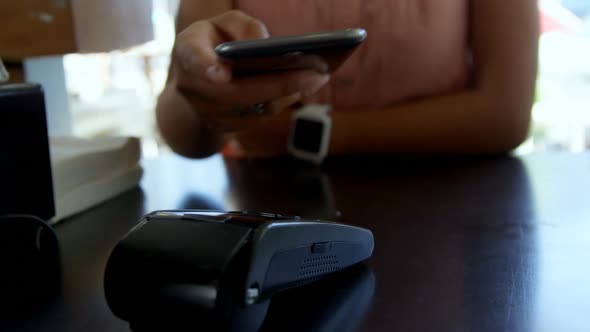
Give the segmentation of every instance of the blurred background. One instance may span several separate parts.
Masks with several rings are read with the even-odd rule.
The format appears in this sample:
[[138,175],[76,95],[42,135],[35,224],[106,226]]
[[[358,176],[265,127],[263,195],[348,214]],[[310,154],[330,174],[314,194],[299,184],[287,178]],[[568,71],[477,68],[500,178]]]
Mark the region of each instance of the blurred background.
[[[169,55],[174,39],[174,17],[180,0],[141,0],[152,1],[151,20],[153,27],[153,40],[127,49],[99,53],[69,54],[62,58],[73,134],[84,137],[96,137],[114,135],[129,135],[141,137],[143,154],[146,158],[170,152],[157,134],[154,116],[155,101],[165,83],[169,61]],[[590,148],[590,0],[539,0],[539,13],[541,20],[540,49],[539,54],[540,64],[535,106],[533,112],[534,123],[530,139],[518,149],[519,153],[552,149],[578,152]]]

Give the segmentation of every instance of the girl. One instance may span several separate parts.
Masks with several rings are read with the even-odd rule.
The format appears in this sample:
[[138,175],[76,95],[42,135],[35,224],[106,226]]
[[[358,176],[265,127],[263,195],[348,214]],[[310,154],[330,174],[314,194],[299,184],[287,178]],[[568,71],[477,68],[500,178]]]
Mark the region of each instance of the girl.
[[[501,1],[490,0],[182,0],[177,22],[178,34],[173,51],[168,81],[157,105],[157,119],[162,135],[176,152],[189,157],[205,157],[228,147],[247,156],[265,157],[285,154],[291,115],[296,106],[312,102],[330,104],[333,110],[329,154],[383,154],[406,153],[464,154],[505,152],[518,146],[527,136],[533,99],[537,64],[538,16],[536,0]],[[230,68],[217,59],[214,49],[221,42],[347,28],[364,27],[368,33],[367,40],[340,69],[331,75],[312,70],[306,70],[233,78]],[[250,107],[264,102],[263,114],[244,117],[232,112],[236,107]]]

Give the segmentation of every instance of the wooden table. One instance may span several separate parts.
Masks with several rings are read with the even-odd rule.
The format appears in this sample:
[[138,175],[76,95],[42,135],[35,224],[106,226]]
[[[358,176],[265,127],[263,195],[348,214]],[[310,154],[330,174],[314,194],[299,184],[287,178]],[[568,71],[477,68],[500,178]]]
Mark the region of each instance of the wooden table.
[[334,282],[332,291],[303,290],[272,307],[265,330],[279,330],[408,331],[590,331],[590,154],[542,153],[519,158],[509,157],[461,159],[449,158],[395,158],[387,159],[353,158],[331,160],[320,169],[284,160],[260,162],[245,161],[224,163],[219,156],[197,162],[172,156],[145,162],[146,172],[141,187],[56,226],[62,253],[62,285],[58,295],[27,319],[2,318],[1,331],[128,331],[128,325],[111,314],[105,301],[102,286],[103,271],[111,249],[144,213],[155,209],[196,208],[273,211],[340,221],[372,229],[375,236],[375,251],[366,268],[349,280]]

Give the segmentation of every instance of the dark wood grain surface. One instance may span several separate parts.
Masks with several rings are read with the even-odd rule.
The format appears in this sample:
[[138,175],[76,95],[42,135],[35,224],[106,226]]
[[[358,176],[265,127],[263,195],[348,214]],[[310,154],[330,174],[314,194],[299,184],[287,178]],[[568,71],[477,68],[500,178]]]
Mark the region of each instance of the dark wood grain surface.
[[289,160],[225,162],[218,156],[205,160],[192,161],[173,156],[144,162],[146,170],[142,186],[56,226],[61,248],[61,284],[57,295],[24,318],[2,317],[0,331],[129,331],[128,325],[111,314],[104,298],[102,286],[103,271],[111,249],[144,213],[157,209],[192,208],[271,211],[339,221],[372,229],[375,237],[374,256],[357,275],[332,282],[330,287],[319,287],[288,293],[271,305],[263,330],[414,331],[590,331],[590,154],[546,153],[523,157],[471,158],[395,158],[387,159],[353,158],[330,160],[321,168],[309,167]]

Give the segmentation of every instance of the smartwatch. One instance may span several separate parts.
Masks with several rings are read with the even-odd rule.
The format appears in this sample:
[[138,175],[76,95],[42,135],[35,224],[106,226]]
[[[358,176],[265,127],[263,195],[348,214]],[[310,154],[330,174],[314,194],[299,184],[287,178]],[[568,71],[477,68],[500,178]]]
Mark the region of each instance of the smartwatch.
[[330,105],[311,104],[305,106],[293,114],[291,124],[288,143],[288,150],[290,154],[300,159],[318,164],[320,164],[327,155],[330,141],[332,122],[329,113],[331,109]]

